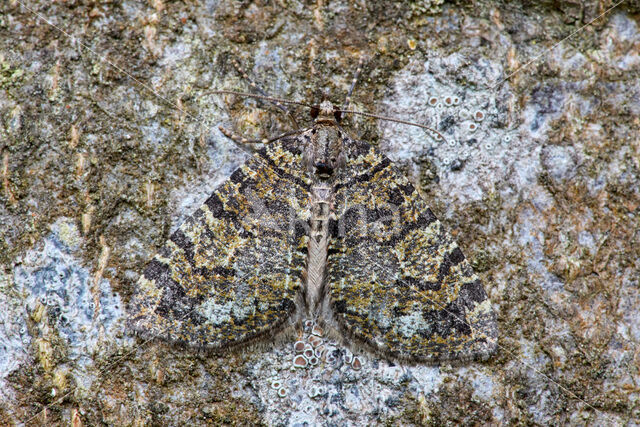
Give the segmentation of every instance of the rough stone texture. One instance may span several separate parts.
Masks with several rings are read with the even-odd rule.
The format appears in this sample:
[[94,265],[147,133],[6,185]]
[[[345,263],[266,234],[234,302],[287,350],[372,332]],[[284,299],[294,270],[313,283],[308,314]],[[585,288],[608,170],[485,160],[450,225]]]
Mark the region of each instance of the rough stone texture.
[[[613,1],[564,1],[520,4],[416,2],[178,2],[6,0],[0,3],[0,386],[0,424],[49,425],[238,424],[454,424],[458,423],[640,425],[640,188],[640,5],[629,0],[552,50],[553,45],[612,6]],[[325,89],[335,102],[343,99],[359,56],[370,57],[353,100],[356,108],[435,125],[448,137],[444,144],[417,128],[357,117],[351,119],[351,134],[379,144],[419,185],[435,213],[447,224],[483,279],[499,314],[500,349],[492,361],[458,366],[394,366],[361,353],[362,369],[353,369],[352,355],[339,343],[330,344],[331,357],[312,367],[291,369],[294,352],[291,340],[268,343],[220,358],[155,342],[141,342],[123,333],[124,305],[143,266],[170,233],[247,155],[216,130],[221,123],[251,135],[273,135],[287,127],[287,119],[251,100],[201,94],[209,88],[244,90],[248,87],[229,63],[236,57],[270,94],[312,102]],[[445,94],[459,97],[459,105],[445,105]],[[478,110],[485,114],[482,121],[472,119]],[[428,106],[432,96],[442,105]]]

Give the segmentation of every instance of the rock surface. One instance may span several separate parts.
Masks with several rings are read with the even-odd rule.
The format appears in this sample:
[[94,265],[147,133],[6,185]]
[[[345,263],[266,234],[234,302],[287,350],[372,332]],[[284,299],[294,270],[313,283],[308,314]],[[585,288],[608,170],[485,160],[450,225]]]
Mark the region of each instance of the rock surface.
[[[526,424],[639,425],[640,415],[640,5],[626,1],[596,20],[615,2],[561,1],[530,5],[477,2],[472,6],[439,2],[238,2],[224,1],[178,2],[6,0],[0,4],[0,332],[0,425],[201,425],[226,423],[282,425],[447,424]],[[325,90],[334,102],[342,103],[360,56],[368,59],[353,98],[353,108],[431,125],[446,135],[446,143],[419,128],[350,116],[346,125],[353,135],[377,144],[415,181],[436,214],[453,233],[482,278],[499,315],[500,350],[489,362],[454,366],[407,366],[390,363],[305,331],[301,350],[323,346],[314,362],[294,368],[297,354],[293,341],[276,339],[220,358],[129,336],[124,329],[125,308],[141,269],[174,228],[247,157],[247,153],[222,136],[217,125],[233,126],[247,135],[270,136],[287,129],[289,121],[274,108],[252,100],[204,94],[209,89],[247,90],[249,86],[231,64],[236,58],[270,95],[314,103]],[[300,110],[295,118],[305,123],[307,112]]]

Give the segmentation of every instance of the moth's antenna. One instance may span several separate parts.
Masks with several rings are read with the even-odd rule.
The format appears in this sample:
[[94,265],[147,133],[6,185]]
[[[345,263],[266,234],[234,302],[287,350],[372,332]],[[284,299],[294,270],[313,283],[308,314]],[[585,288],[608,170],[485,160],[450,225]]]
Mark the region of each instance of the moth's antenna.
[[[228,94],[260,99],[272,102],[278,102],[286,104],[296,105],[312,109],[318,109],[318,106],[310,105],[305,103],[267,96],[260,95],[242,92],[223,90],[214,90],[203,93],[203,95],[208,94]],[[360,115],[362,116],[384,120],[395,122],[402,124],[419,127],[433,132],[436,134],[446,142],[446,138],[438,131],[428,126],[412,122],[376,114],[351,110],[335,110],[335,112]]]
[[350,88],[347,94],[343,110],[347,110],[349,106],[351,99],[351,97],[359,77],[360,73],[361,73],[364,61],[364,57],[361,57],[358,64],[356,71],[352,80],[352,83]]
[[559,45],[576,34],[580,32],[585,28],[589,26],[596,21],[617,7],[626,0],[620,0],[612,6],[607,9],[599,15],[587,23],[578,28],[562,39],[551,46],[550,48],[546,49],[541,53],[517,68],[517,69],[510,73],[505,77],[501,79],[494,85],[488,88],[493,91],[500,85],[511,78],[514,75],[525,69],[530,65],[554,49]]
[[213,94],[225,94],[242,96],[247,97],[264,100],[275,103],[281,103],[285,104],[296,105],[308,108],[319,108],[316,106],[314,106],[300,102],[287,100],[286,99],[278,98],[273,97],[264,95],[260,95],[249,93],[235,91],[223,90],[213,90],[202,93],[202,95]]
[[446,142],[446,138],[438,131],[432,128],[425,125],[420,124],[413,122],[403,120],[389,117],[370,113],[351,110],[336,110],[336,112],[347,113],[359,115],[367,117],[375,118],[399,123],[422,128],[433,132],[436,134]]
[[221,126],[217,128],[228,138],[239,144],[268,144],[289,136],[297,135],[305,131],[304,130],[298,129],[286,132],[282,134],[275,137],[270,138],[256,139],[249,139],[236,134],[228,130]]
[[[252,88],[257,91],[260,95],[265,96],[269,96],[261,87],[252,80],[240,65],[236,59],[232,59],[232,63],[236,70],[241,74],[243,79],[247,81]],[[298,124],[293,115],[279,102],[272,102],[273,104],[287,115],[294,125],[295,130],[299,128]]]

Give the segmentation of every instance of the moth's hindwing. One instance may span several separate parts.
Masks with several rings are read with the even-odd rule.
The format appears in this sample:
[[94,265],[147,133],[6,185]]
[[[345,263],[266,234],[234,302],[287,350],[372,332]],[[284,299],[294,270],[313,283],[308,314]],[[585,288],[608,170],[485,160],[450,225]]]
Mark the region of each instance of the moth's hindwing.
[[307,211],[308,187],[300,173],[303,169],[299,148],[301,141],[272,143],[258,152],[232,174],[230,178],[214,191],[207,201],[175,231],[148,265],[139,279],[129,310],[129,327],[144,337],[161,337],[171,341],[199,347],[217,349],[248,341],[281,328],[295,311],[297,294],[301,286],[305,260],[303,251],[307,244],[306,230],[301,226],[309,215]]
[[332,233],[327,266],[327,283],[333,315],[343,333],[392,358],[430,363],[448,360],[486,359],[497,347],[497,330],[495,317],[485,290],[457,245],[406,178],[394,168],[389,159],[367,144],[350,140],[344,144],[351,149],[346,167],[335,183],[335,211],[338,218],[331,227]]

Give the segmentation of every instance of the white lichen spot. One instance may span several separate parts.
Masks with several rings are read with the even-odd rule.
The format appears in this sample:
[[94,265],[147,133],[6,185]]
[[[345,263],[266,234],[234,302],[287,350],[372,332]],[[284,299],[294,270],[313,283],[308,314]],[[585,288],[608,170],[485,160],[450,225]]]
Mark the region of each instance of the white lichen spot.
[[417,334],[419,329],[425,326],[423,317],[420,310],[412,310],[410,314],[398,317],[397,320],[398,328],[398,332],[402,335],[406,337],[411,337]]
[[306,346],[306,343],[303,341],[296,341],[294,345],[294,351],[299,354],[303,352]]
[[303,353],[304,357],[308,359],[309,359],[315,355],[313,348],[306,348]]
[[345,355],[344,357],[345,363],[350,364],[351,364],[352,360],[353,360],[353,356],[352,352],[348,349],[345,349]]
[[356,356],[353,360],[351,364],[352,368],[357,371],[361,369],[362,367],[362,362],[360,358]]
[[[232,301],[222,304],[218,304],[212,299],[206,299],[200,306],[197,311],[207,319],[207,323],[217,325],[230,322],[232,309],[236,313],[239,308],[242,312],[242,308]],[[244,311],[248,315],[248,310],[245,307]]]
[[314,385],[310,390],[309,389],[307,393],[310,399],[311,397],[312,399],[317,396],[317,389]]
[[315,348],[319,346],[323,341],[322,339],[314,335],[310,335],[312,336],[309,336],[308,340],[312,347]]
[[300,355],[296,355],[293,361],[293,366],[297,368],[304,368],[306,367],[308,363],[307,359],[304,356]]
[[313,385],[307,394],[312,399],[323,395],[327,392],[323,386],[317,386]]
[[326,349],[324,345],[319,345],[314,351],[316,357],[321,358],[324,356],[325,352]]
[[283,384],[282,383],[280,380],[277,379],[272,381],[271,386],[272,388],[277,390],[281,388],[282,388]]

